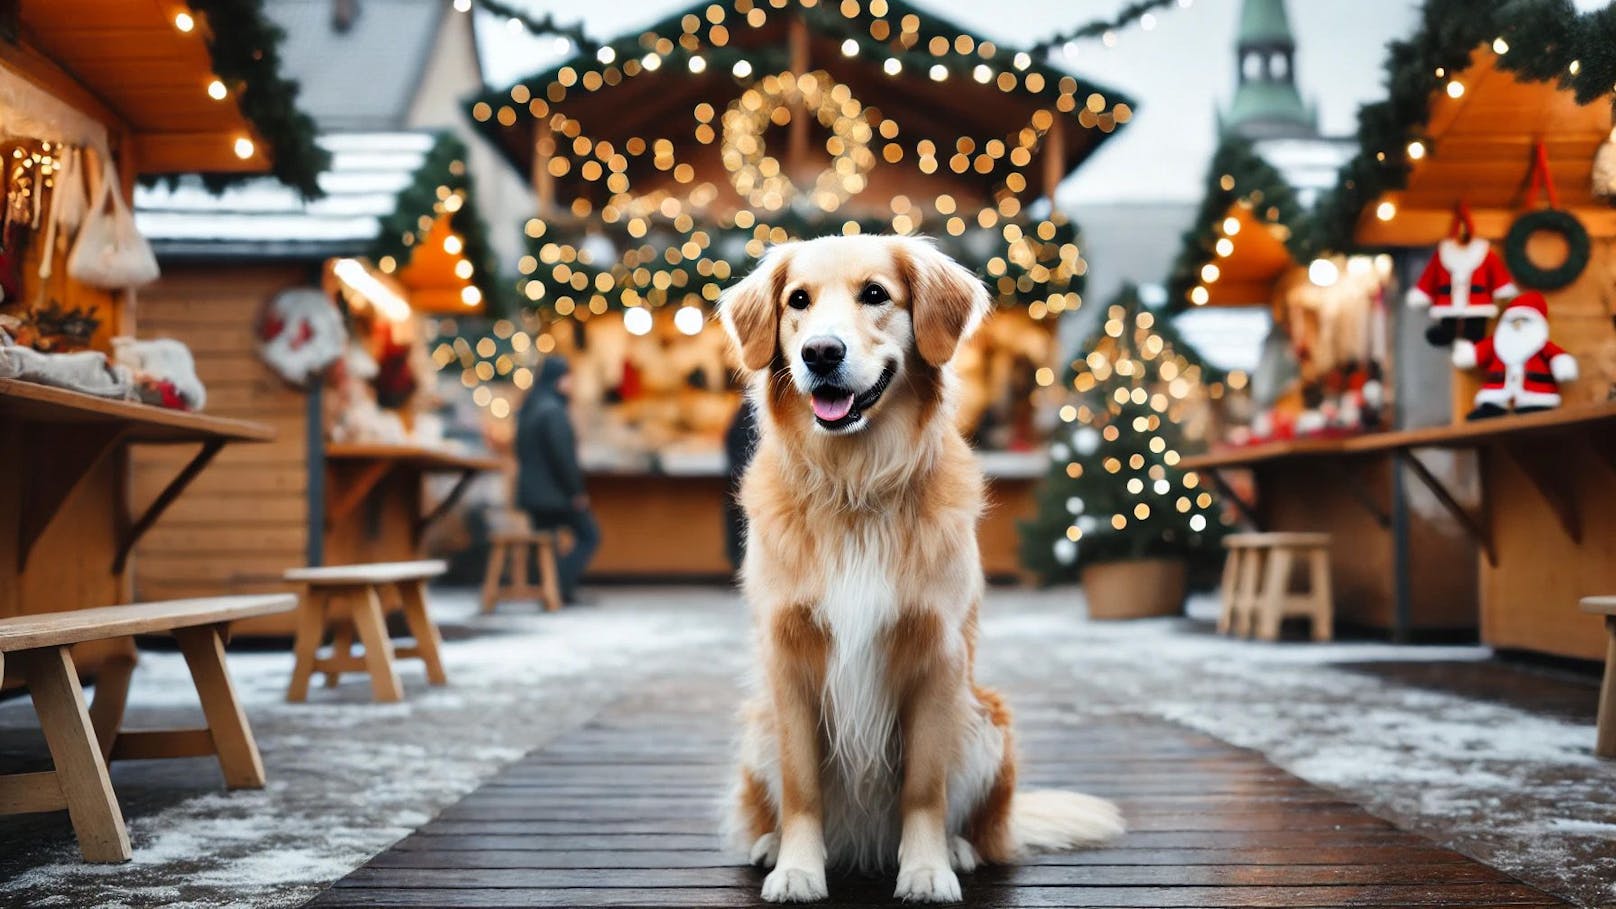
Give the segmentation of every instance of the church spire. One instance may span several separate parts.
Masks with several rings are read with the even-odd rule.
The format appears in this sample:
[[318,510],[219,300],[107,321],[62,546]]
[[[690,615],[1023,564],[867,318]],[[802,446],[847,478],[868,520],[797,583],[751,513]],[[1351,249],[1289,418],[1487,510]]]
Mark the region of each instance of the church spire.
[[1252,139],[1317,136],[1316,116],[1302,100],[1295,81],[1295,62],[1296,46],[1284,0],[1242,0],[1236,56],[1238,85],[1234,101],[1223,120],[1223,130]]

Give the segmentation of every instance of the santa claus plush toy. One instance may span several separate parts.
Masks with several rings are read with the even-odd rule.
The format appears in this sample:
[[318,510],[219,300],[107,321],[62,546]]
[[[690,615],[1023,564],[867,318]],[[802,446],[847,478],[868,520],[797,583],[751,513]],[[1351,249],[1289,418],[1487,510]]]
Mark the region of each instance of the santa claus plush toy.
[[1526,292],[1515,298],[1504,311],[1492,337],[1475,344],[1461,339],[1454,344],[1453,359],[1455,366],[1463,369],[1478,368],[1484,371],[1484,384],[1475,397],[1475,408],[1468,416],[1469,420],[1503,415],[1511,409],[1518,413],[1554,408],[1560,405],[1559,383],[1577,379],[1577,360],[1550,340],[1546,301],[1539,292]]
[[1457,337],[1479,342],[1484,336],[1487,320],[1498,313],[1498,304],[1514,298],[1519,292],[1503,262],[1486,239],[1473,236],[1469,229],[1459,229],[1457,236],[1443,240],[1415,286],[1408,291],[1406,301],[1410,307],[1428,309],[1433,323],[1426,333],[1427,340],[1435,346],[1448,346]]

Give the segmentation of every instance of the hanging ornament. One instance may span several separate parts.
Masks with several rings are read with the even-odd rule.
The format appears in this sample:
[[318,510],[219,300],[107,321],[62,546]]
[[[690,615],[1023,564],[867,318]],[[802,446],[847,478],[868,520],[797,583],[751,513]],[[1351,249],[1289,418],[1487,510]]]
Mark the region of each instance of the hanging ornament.
[[[1504,255],[1511,272],[1519,276],[1525,286],[1540,290],[1558,290],[1572,284],[1588,266],[1591,251],[1589,235],[1578,219],[1568,211],[1560,208],[1557,192],[1553,184],[1545,145],[1539,141],[1535,149],[1528,198],[1530,204],[1541,192],[1549,207],[1521,215],[1512,225],[1504,241]],[[1560,235],[1567,249],[1565,260],[1554,268],[1543,268],[1534,263],[1527,254],[1527,246],[1531,237],[1541,231]]]
[[1549,409],[1560,406],[1559,383],[1577,379],[1578,366],[1576,359],[1549,339],[1547,304],[1541,293],[1529,291],[1516,297],[1504,311],[1492,337],[1475,344],[1461,340],[1454,345],[1453,364],[1462,369],[1476,368],[1484,372],[1483,384],[1475,397],[1475,409],[1466,417],[1473,420],[1503,415],[1511,411],[1519,413]]
[[1504,262],[1492,249],[1488,240],[1476,236],[1469,208],[1461,201],[1454,210],[1449,236],[1438,243],[1437,249],[1418,281],[1407,293],[1406,302],[1410,307],[1427,309],[1432,322],[1426,333],[1427,342],[1438,347],[1450,346],[1457,336],[1474,343],[1484,337],[1488,320],[1498,313],[1497,303],[1509,300],[1519,293]]

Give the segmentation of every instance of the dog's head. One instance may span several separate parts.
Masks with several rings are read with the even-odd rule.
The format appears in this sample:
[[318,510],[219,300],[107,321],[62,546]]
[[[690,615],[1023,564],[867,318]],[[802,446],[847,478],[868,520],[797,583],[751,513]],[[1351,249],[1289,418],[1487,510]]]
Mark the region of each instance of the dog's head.
[[918,372],[934,375],[951,360],[961,340],[973,330],[988,308],[987,291],[974,275],[922,239],[891,236],[825,237],[773,247],[751,273],[723,295],[720,314],[747,370],[773,372],[805,405],[816,431],[850,435],[866,428],[892,397],[911,392]]

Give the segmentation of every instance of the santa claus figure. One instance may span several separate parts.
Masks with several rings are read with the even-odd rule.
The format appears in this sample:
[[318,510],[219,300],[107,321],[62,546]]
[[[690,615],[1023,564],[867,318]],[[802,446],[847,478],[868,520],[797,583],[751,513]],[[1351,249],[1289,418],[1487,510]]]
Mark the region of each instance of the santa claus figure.
[[1427,340],[1435,346],[1448,346],[1457,336],[1473,342],[1484,338],[1487,320],[1498,314],[1498,305],[1515,297],[1519,292],[1502,260],[1493,250],[1487,240],[1473,236],[1467,226],[1462,226],[1455,237],[1443,240],[1415,286],[1408,291],[1405,302],[1413,308],[1427,308],[1433,323],[1426,333]]
[[1515,298],[1504,311],[1491,338],[1474,344],[1464,340],[1454,343],[1453,364],[1462,369],[1479,368],[1484,372],[1484,384],[1475,397],[1475,408],[1468,416],[1469,420],[1503,415],[1512,409],[1517,413],[1548,409],[1560,405],[1559,383],[1575,380],[1578,372],[1576,359],[1550,340],[1546,301],[1539,292],[1526,292]]

